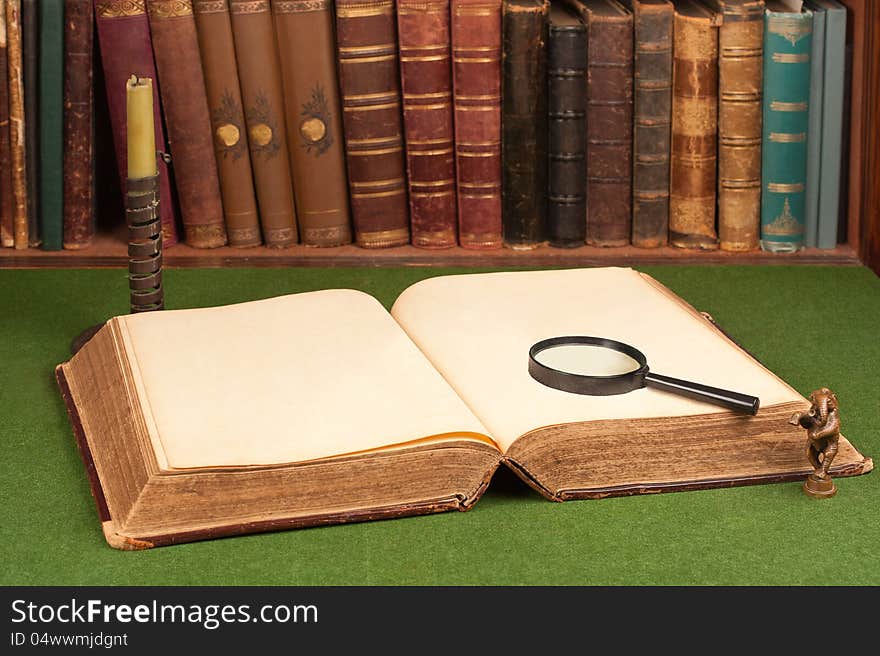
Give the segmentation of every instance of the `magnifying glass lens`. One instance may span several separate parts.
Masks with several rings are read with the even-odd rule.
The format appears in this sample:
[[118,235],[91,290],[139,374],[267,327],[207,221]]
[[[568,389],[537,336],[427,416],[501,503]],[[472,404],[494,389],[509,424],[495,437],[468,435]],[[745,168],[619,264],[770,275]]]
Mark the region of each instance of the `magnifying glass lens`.
[[591,344],[562,344],[541,350],[534,358],[541,364],[557,371],[586,376],[597,377],[614,376],[631,373],[640,368],[640,364],[627,354],[615,349]]

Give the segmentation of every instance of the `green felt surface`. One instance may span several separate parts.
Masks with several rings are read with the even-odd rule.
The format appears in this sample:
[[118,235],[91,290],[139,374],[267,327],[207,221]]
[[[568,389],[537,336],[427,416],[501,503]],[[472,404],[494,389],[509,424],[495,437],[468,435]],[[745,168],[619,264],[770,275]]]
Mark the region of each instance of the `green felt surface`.
[[[837,480],[839,494],[831,500],[811,500],[793,483],[555,504],[544,500],[507,472],[500,472],[472,511],[221,539],[136,552],[117,552],[106,545],[53,374],[54,365],[68,358],[69,342],[81,329],[127,310],[127,281],[119,270],[1,270],[0,275],[0,442],[4,459],[0,473],[0,584],[876,584],[880,584],[880,473]],[[666,266],[643,268],[700,309],[707,311],[747,348],[804,395],[819,386],[830,386],[840,398],[844,434],[867,456],[880,456],[878,365],[880,361],[880,280],[864,267],[700,267]],[[166,272],[167,306],[177,308],[223,304],[321,288],[346,287],[367,290],[388,306],[408,284],[450,269],[173,269]]]

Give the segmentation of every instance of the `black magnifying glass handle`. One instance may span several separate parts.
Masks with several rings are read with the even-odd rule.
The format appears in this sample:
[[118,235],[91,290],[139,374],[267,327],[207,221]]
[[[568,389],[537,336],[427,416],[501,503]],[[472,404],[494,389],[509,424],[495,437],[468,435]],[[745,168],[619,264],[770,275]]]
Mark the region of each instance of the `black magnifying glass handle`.
[[757,397],[723,389],[661,375],[649,371],[644,377],[646,385],[724,407],[737,412],[753,415],[757,414],[760,402]]

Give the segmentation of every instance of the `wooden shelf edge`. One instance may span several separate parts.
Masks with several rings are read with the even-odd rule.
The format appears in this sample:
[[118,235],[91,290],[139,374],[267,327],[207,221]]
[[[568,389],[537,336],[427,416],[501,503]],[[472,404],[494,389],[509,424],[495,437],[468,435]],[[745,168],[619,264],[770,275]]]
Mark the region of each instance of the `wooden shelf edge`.
[[[300,246],[284,249],[270,249],[262,247],[242,249],[228,247],[206,250],[179,244],[164,251],[165,267],[400,267],[459,266],[463,267],[652,265],[665,264],[792,265],[860,265],[861,261],[855,251],[845,244],[830,250],[807,249],[795,254],[775,254],[758,251],[741,253],[718,251],[695,251],[666,247],[654,249],[642,249],[630,246],[617,248],[583,247],[569,250],[545,247],[530,251],[513,251],[506,249],[479,251],[457,248],[445,250],[428,250],[407,246],[385,249],[365,249],[350,245],[332,248],[315,248]],[[90,248],[80,251],[56,251],[0,249],[0,268],[94,268],[123,267],[128,263],[124,244],[112,239],[101,239]]]

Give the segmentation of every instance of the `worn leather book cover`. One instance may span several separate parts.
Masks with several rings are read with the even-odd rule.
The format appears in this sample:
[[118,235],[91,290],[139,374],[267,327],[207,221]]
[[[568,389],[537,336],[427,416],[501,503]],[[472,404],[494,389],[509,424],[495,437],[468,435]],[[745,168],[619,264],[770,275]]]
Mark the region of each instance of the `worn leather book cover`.
[[12,165],[10,141],[9,104],[9,76],[7,52],[6,5],[6,0],[0,0],[0,247],[10,247],[14,245],[13,231],[14,195],[12,177]]
[[456,161],[458,223],[459,244],[464,248],[481,249],[499,248],[502,244],[502,228],[501,101],[501,56],[502,0],[451,0],[452,59],[454,118]]
[[90,245],[95,232],[94,169],[95,163],[93,88],[93,6],[91,0],[65,0],[64,63],[63,191],[63,245],[65,249],[79,249]]
[[[145,0],[94,0],[95,19],[108,106],[121,190],[124,197],[127,181],[126,82],[131,75],[157,80]],[[158,158],[160,207],[164,246],[171,246],[179,241],[176,221],[177,211],[173,201],[169,168],[163,158]],[[166,140],[158,92],[154,96],[155,133],[157,148],[166,149]]]
[[668,237],[669,202],[669,164],[671,133],[672,58],[674,9],[670,0],[628,0],[624,3],[634,12],[634,78],[633,101],[634,106],[632,242],[634,246],[650,248],[666,245]]
[[549,133],[548,156],[548,181],[547,236],[550,246],[565,248],[581,247],[586,241],[586,94],[587,34],[585,25],[579,18],[560,4],[553,4],[550,9],[548,40],[548,121]]
[[450,0],[398,0],[397,9],[403,110],[407,163],[408,187],[412,244],[424,248],[448,248],[456,245],[456,193],[451,66]]
[[21,0],[6,0],[7,51],[9,110],[9,126],[13,196],[12,230],[14,249],[27,249],[29,232],[27,200],[26,161],[26,141],[24,103]]
[[259,220],[237,67],[234,43],[227,0],[194,0],[193,5],[213,137],[213,143],[228,241],[231,246],[247,247],[261,245]]
[[177,194],[180,205],[185,240],[188,245],[197,248],[213,248],[225,245],[227,240],[204,78],[200,57],[197,33],[191,0],[147,0],[147,6],[157,71]]
[[[42,243],[41,235],[40,144],[40,87],[41,83],[40,66],[41,35],[40,4],[37,0],[22,0],[22,43],[25,125],[25,172],[27,183],[28,236],[29,248],[39,247]],[[49,60],[54,59],[57,52],[56,43],[49,43]],[[47,3],[42,3],[42,11],[56,11],[55,7],[47,7]],[[53,244],[45,248],[50,250],[58,250]],[[60,35],[55,34],[56,42],[60,44]],[[56,31],[50,19],[50,31]]]
[[701,249],[714,249],[718,247],[716,227],[716,189],[718,90],[718,30],[721,20],[721,15],[692,0],[674,0],[675,9],[670,198],[669,238],[671,244],[678,247]]
[[721,249],[733,251],[755,250],[759,245],[760,225],[761,151],[761,113],[764,0],[708,0],[709,7],[721,14],[722,21],[719,31],[718,64],[719,74],[718,153],[718,176],[717,223]]
[[812,33],[812,12],[805,8],[798,12],[790,11],[790,4],[768,0],[765,13],[764,53],[762,180],[761,245],[766,250],[776,252],[792,252],[800,249],[804,242],[805,222],[810,88]]
[[374,248],[395,246],[408,243],[410,238],[403,137],[398,45],[394,0],[336,0],[338,58],[352,218],[356,242],[363,247]]
[[546,50],[549,4],[546,0],[507,0],[504,6],[502,55],[503,69],[502,129],[503,187],[503,240],[505,246],[518,250],[533,249],[545,243],[547,160],[547,73]]
[[[64,14],[65,4],[63,0],[49,2],[44,1],[39,4],[39,100],[38,104],[39,132],[38,164],[39,188],[29,188],[29,197],[39,197],[38,210],[43,250],[60,250],[63,246],[63,195],[59,193],[63,186],[64,71]],[[30,92],[26,86],[25,97]],[[31,168],[30,162],[26,165]]]
[[285,99],[288,132],[287,138],[293,178],[301,242],[308,246],[331,247],[351,242],[350,214],[342,124],[342,111],[336,62],[336,51],[332,0],[271,0],[279,42],[279,52]]
[[570,0],[569,4],[580,13],[588,28],[587,193],[587,243],[597,246],[622,246],[630,243],[632,203],[633,53],[633,15],[627,8],[614,0]]
[[806,3],[812,12],[812,40],[810,56],[811,65],[809,111],[809,124],[807,136],[807,176],[806,180],[804,222],[805,226],[804,247],[815,248],[818,230],[820,186],[822,155],[822,147],[823,101],[825,77],[824,71],[825,25],[826,14],[823,9],[811,3]]
[[265,244],[270,247],[286,247],[296,243],[298,236],[292,179],[287,144],[282,83],[278,59],[277,40],[270,8],[269,0],[229,0],[229,4],[237,64],[261,225]]

